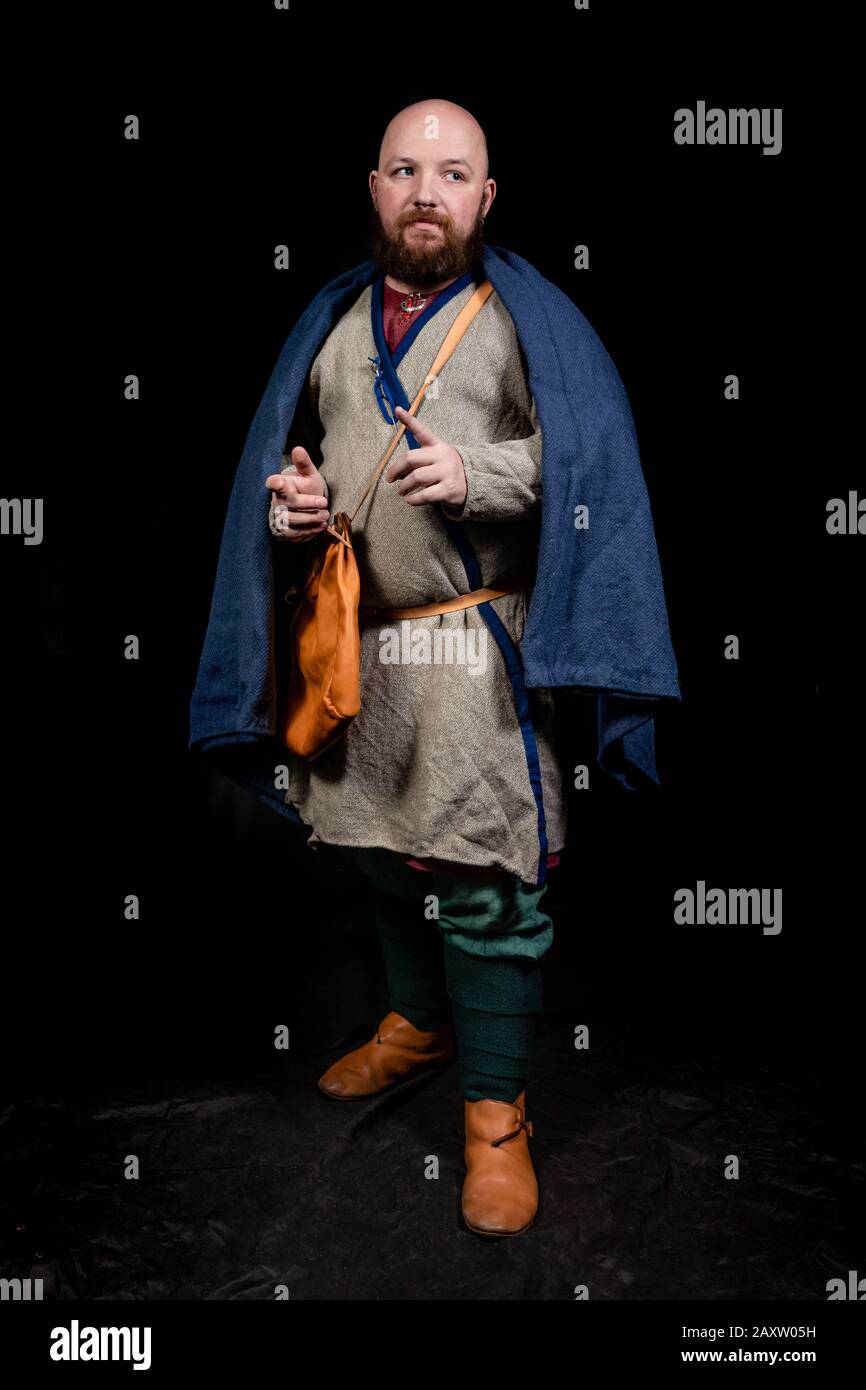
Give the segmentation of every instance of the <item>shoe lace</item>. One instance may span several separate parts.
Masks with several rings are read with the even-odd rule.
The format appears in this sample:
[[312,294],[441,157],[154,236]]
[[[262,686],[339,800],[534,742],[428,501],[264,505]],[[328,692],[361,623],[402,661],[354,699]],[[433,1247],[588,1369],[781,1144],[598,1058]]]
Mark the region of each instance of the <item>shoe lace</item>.
[[525,1130],[528,1136],[532,1137],[533,1131],[532,1122],[522,1118],[518,1122],[517,1128],[510,1132],[491,1142],[491,1146],[498,1146],[516,1137],[520,1134],[521,1130]]

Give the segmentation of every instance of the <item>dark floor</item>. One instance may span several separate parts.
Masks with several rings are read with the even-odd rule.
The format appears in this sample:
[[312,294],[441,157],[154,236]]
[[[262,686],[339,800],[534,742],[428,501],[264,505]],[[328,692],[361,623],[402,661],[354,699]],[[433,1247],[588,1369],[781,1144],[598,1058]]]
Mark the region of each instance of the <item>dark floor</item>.
[[[65,1096],[43,1091],[11,1101],[2,1112],[3,1269],[9,1275],[44,1277],[46,1299],[272,1299],[279,1283],[296,1299],[571,1299],[581,1283],[595,1300],[707,1299],[824,1300],[826,1281],[856,1267],[862,1248],[853,1216],[863,1211],[864,1163],[852,1134],[854,1115],[819,1068],[805,1068],[796,1058],[744,1056],[742,1049],[707,1051],[697,1060],[646,1045],[648,1029],[590,1021],[590,1050],[575,1051],[571,1010],[543,1018],[527,1090],[532,1152],[543,1199],[535,1228],[512,1240],[486,1241],[469,1233],[460,1220],[463,1124],[457,1065],[370,1102],[338,1103],[321,1096],[314,1082],[328,1064],[365,1032],[322,1054],[275,1061],[267,1072],[239,1066],[65,1084]],[[129,1154],[141,1164],[137,1182],[123,1178]],[[728,1155],[739,1156],[739,1180],[724,1177]]]

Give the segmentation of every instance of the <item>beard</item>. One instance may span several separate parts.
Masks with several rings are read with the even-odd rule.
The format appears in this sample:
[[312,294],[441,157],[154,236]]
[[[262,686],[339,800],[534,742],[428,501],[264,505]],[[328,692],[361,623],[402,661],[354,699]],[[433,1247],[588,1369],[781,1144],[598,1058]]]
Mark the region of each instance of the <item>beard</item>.
[[[474,224],[465,237],[458,234],[448,216],[438,213],[426,215],[414,208],[399,219],[392,233],[386,232],[375,204],[372,210],[371,243],[373,257],[387,276],[421,290],[434,286],[444,280],[456,278],[475,267],[481,261],[484,244],[483,229],[484,219],[480,204]],[[442,232],[417,235],[408,240],[404,237],[405,227],[418,220],[436,221]]]

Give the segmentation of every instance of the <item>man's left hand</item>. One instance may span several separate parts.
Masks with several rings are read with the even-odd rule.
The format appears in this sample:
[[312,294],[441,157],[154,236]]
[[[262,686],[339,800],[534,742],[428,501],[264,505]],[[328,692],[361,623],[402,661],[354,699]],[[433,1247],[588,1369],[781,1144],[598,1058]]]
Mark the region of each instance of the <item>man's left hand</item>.
[[439,438],[425,425],[399,405],[396,410],[399,421],[411,430],[421,447],[406,450],[390,463],[382,476],[389,482],[397,482],[397,490],[410,505],[423,505],[433,503],[444,503],[450,512],[460,512],[467,495],[467,483],[462,459],[456,448]]

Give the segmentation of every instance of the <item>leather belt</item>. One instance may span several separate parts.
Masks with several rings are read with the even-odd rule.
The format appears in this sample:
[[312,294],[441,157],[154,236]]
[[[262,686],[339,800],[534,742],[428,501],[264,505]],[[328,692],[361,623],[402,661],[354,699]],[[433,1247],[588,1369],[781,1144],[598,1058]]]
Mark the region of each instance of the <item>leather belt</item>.
[[384,618],[397,619],[432,616],[468,608],[526,588],[532,580],[527,576],[521,576],[501,586],[484,587],[442,601],[409,607],[384,607],[362,603],[359,608],[359,617],[377,620]]

